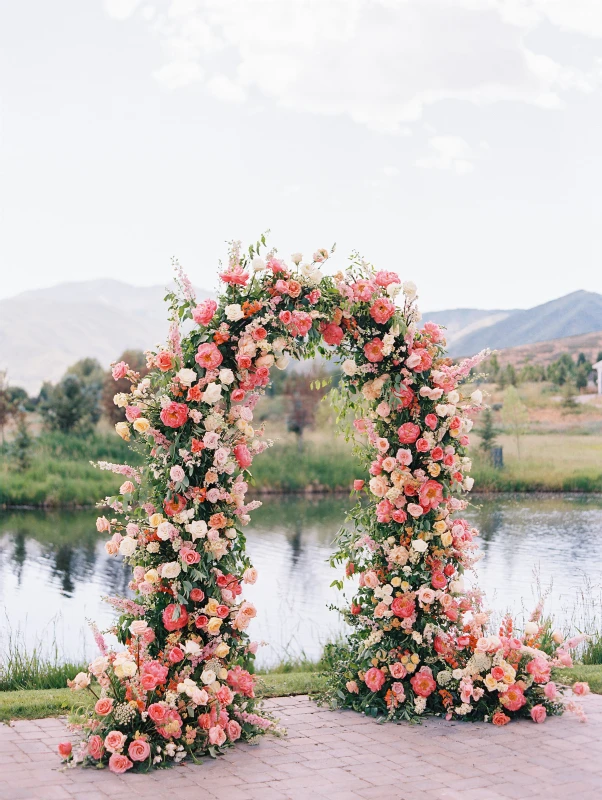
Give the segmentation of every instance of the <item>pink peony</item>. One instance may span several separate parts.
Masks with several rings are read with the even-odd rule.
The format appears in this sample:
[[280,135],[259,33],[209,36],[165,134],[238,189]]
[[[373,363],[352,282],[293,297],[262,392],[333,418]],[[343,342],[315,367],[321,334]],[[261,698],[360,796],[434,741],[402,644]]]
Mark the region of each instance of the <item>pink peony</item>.
[[547,699],[551,700],[555,700],[558,696],[558,692],[556,684],[552,680],[544,686],[544,693]]
[[123,774],[129,769],[133,767],[133,763],[127,756],[116,753],[113,753],[109,760],[109,769],[114,773],[119,774]]
[[535,723],[542,723],[545,721],[547,714],[546,710],[544,706],[540,704],[533,706],[530,712],[530,716]]
[[194,360],[202,367],[206,369],[214,369],[222,363],[223,357],[221,353],[215,344],[211,342],[207,342],[200,345],[199,346]]
[[441,484],[434,480],[430,479],[425,482],[420,488],[419,493],[420,503],[424,508],[429,509],[437,508],[443,501],[443,488]]
[[129,744],[128,753],[132,761],[145,761],[150,755],[150,747],[147,741],[143,739],[136,739]]
[[432,676],[432,672],[430,668],[424,666],[409,680],[416,695],[427,698],[436,688],[436,683]]
[[382,297],[377,299],[370,308],[370,315],[377,324],[384,324],[395,314],[395,307],[390,299]]
[[248,448],[245,444],[238,444],[233,449],[233,453],[238,465],[241,469],[245,469],[251,465],[253,459],[251,454]]
[[205,326],[209,324],[217,309],[217,302],[211,299],[206,299],[197,305],[192,314],[194,320],[197,324]]
[[344,337],[344,333],[341,327],[331,322],[322,329],[322,335],[326,344],[335,346],[340,344]]
[[396,272],[382,270],[377,272],[374,278],[374,282],[379,286],[385,288],[392,284],[398,284],[402,282]]
[[411,422],[406,422],[399,427],[398,432],[399,440],[401,444],[411,444],[417,441],[420,434],[420,430],[419,426]]
[[166,407],[161,410],[160,415],[161,420],[167,427],[178,428],[186,423],[188,416],[188,406],[185,404],[172,401]]
[[385,677],[382,671],[376,667],[372,667],[365,674],[364,680],[369,689],[373,692],[377,692],[381,689],[385,682]]
[[384,357],[383,352],[383,341],[379,338],[375,338],[364,345],[364,353],[366,358],[369,362],[376,363],[382,361]]
[[500,702],[508,711],[517,711],[525,705],[527,701],[524,695],[522,687],[516,683],[514,683],[508,687],[507,692],[500,694]]
[[[164,627],[170,632],[184,628],[188,622],[188,613],[184,605],[169,604],[164,610],[162,616]],[[175,614],[177,609],[179,609],[179,616],[176,618]]]
[[590,690],[589,684],[585,682],[575,682],[572,687],[572,691],[575,695],[582,696],[589,694]]
[[409,618],[415,613],[415,600],[413,594],[405,594],[400,597],[396,597],[391,604],[391,609],[395,616],[402,618]]

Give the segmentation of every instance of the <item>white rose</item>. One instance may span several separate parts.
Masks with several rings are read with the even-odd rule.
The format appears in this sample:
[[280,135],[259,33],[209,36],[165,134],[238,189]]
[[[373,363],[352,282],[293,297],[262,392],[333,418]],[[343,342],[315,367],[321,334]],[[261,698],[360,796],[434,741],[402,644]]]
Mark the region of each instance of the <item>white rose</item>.
[[197,374],[194,369],[184,368],[179,370],[176,374],[176,376],[183,385],[188,386],[192,385],[197,378]]
[[529,636],[532,636],[537,634],[539,630],[539,625],[535,622],[528,621],[524,626],[524,633]]
[[458,594],[462,594],[465,588],[464,584],[464,580],[462,576],[460,576],[455,580],[450,582],[449,588],[452,593]]
[[417,288],[415,284],[411,281],[407,281],[403,283],[403,292],[410,301],[415,298],[417,292]]
[[463,676],[463,670],[461,669],[454,669],[452,673],[452,677],[456,680],[461,680]]
[[302,260],[303,257],[301,253],[293,253],[291,256],[291,260],[298,266]]
[[457,405],[460,400],[460,396],[458,392],[456,390],[452,390],[454,391],[449,392],[447,396],[448,402],[454,405]]
[[256,359],[255,363],[256,367],[267,367],[269,368],[274,365],[275,359],[273,355],[269,353],[263,355]]
[[77,691],[81,690],[87,687],[90,683],[90,678],[88,674],[84,672],[79,672],[75,677],[73,681],[73,689]]
[[420,553],[424,553],[428,548],[428,543],[421,539],[414,539],[412,542],[412,548],[416,551]]
[[216,679],[216,675],[215,672],[209,669],[205,669],[201,675],[201,681],[206,685],[214,683]]
[[119,551],[121,555],[127,556],[131,556],[135,551],[137,547],[137,543],[135,539],[129,536],[125,536],[120,542],[119,547]]
[[241,320],[244,316],[244,312],[243,312],[240,304],[231,304],[225,307],[225,314],[228,320],[233,321]]
[[348,376],[352,376],[356,374],[357,370],[357,366],[354,360],[348,359],[343,362],[342,367],[343,372]]
[[136,674],[137,670],[136,664],[132,661],[123,661],[114,669],[117,676],[122,678],[126,677],[132,677]]
[[184,646],[184,650],[188,655],[195,656],[201,652],[201,648],[197,641],[191,640],[187,640]]
[[175,528],[171,523],[167,521],[163,521],[157,528],[156,532],[158,537],[163,541],[166,541],[170,539],[172,532],[175,532]]
[[234,380],[234,372],[230,369],[224,368],[219,371],[219,379],[222,384],[230,385]]
[[552,638],[555,643],[559,645],[564,641],[564,636],[562,632],[558,630],[554,630],[552,634]]
[[401,284],[392,283],[387,286],[386,291],[387,295],[392,298],[395,298],[401,290]]
[[471,491],[473,487],[474,483],[474,478],[473,478],[469,476],[464,479],[463,484],[463,488],[467,491]]
[[278,369],[283,370],[287,367],[290,361],[290,356],[286,351],[276,360],[275,364]]
[[128,395],[125,393],[119,393],[114,395],[113,402],[116,406],[121,407],[126,407],[128,404]]
[[265,269],[266,265],[264,259],[258,256],[255,256],[252,261],[252,267],[255,273]]
[[176,561],[163,564],[161,570],[161,577],[164,578],[171,579],[175,578],[180,574],[181,570],[180,564]]
[[203,520],[196,520],[186,526],[186,530],[190,533],[194,542],[197,538],[201,538],[206,535],[208,528],[207,523]]
[[205,403],[212,404],[218,402],[221,397],[222,387],[218,384],[213,382],[208,384],[202,396]]
[[475,390],[471,395],[471,399],[475,405],[481,405],[483,401],[483,394],[481,390]]

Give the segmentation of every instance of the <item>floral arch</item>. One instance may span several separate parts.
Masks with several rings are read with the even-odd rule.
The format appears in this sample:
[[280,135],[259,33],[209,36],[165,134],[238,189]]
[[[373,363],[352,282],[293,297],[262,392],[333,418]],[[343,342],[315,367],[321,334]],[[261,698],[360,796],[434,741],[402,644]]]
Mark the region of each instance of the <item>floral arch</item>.
[[519,635],[507,618],[497,635],[487,635],[479,591],[465,591],[462,574],[476,561],[476,531],[461,516],[471,484],[468,434],[483,398],[478,390],[469,395],[461,387],[484,353],[454,365],[445,355],[444,333],[434,322],[421,325],[413,285],[354,256],[346,270],[329,277],[320,269],[331,254],[320,249],[307,264],[298,253],[287,266],[262,240],[244,252],[236,242],[220,275],[224,287],[217,300],[196,301],[190,282],[177,266],[178,292],[168,294],[172,321],[167,345],[147,355],[150,372],[143,379],[122,362],[113,366],[113,376],[131,380],[132,392],[114,397],[128,419],[116,425],[116,432],[144,456],[144,468],[101,464],[125,477],[118,496],[105,500],[113,511],[97,520],[98,531],[108,533],[107,552],[123,555],[133,569],[134,600],[112,599],[120,614],[115,630],[125,649],[110,651],[100,633],[95,634],[102,654],[70,684],[76,689],[88,688],[98,695],[95,709],[84,724],[84,740],[78,752],[64,751],[73,763],[106,764],[115,772],[166,765],[207,751],[213,755],[240,738],[249,739],[276,726],[254,699],[253,663],[256,649],[246,631],[257,610],[243,598],[243,587],[258,577],[245,550],[244,528],[259,503],[245,501],[252,460],[268,446],[252,424],[254,406],[270,380],[271,368],[284,368],[290,358],[310,358],[317,352],[341,360],[343,375],[338,401],[353,423],[356,448],[365,467],[364,479],[355,480],[354,491],[363,495],[349,515],[353,525],[340,531],[334,560],[360,579],[350,606],[342,611],[352,630],[345,644],[330,647],[327,703],[389,718],[415,719],[425,712],[502,723],[527,715],[537,722],[564,709],[560,689],[551,680],[551,667],[571,664],[567,645],[557,647],[537,612]]

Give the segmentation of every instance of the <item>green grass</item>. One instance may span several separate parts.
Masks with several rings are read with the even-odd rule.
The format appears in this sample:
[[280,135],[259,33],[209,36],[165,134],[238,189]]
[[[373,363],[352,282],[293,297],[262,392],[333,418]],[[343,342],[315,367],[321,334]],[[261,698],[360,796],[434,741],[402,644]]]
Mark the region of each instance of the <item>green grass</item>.
[[21,473],[15,470],[8,451],[0,452],[0,506],[14,506],[67,507],[92,505],[106,495],[115,493],[122,480],[120,476],[96,469],[90,465],[89,461],[105,460],[110,462],[135,464],[137,458],[115,434],[95,434],[86,437],[53,433],[46,433],[37,438],[33,449],[31,466]]
[[[87,692],[74,693],[67,689],[54,689],[26,690],[4,692],[0,692],[0,723],[15,719],[32,719],[71,714],[75,710],[82,707],[89,708],[93,703],[93,697]],[[305,694],[314,695],[325,688],[325,679],[319,672],[306,670],[291,672],[272,672],[258,676],[257,695],[264,698]],[[592,691],[602,695],[602,665],[588,666],[579,665],[571,669],[561,670],[554,677],[560,683],[571,684],[577,681],[587,681]]]
[[[79,707],[90,708],[95,700],[89,692],[83,691],[75,693],[65,688],[55,689],[22,690],[0,692],[0,722],[6,722],[13,719],[32,719],[64,715],[68,715]],[[271,673],[258,676],[256,695],[264,698],[305,694],[315,694],[324,688],[324,680],[319,673],[305,671],[301,672]]]
[[300,452],[295,443],[278,443],[254,460],[252,471],[255,489],[280,492],[297,492],[311,490],[324,491],[349,490],[354,479],[361,474],[360,466],[352,454],[350,446],[345,441],[335,437],[334,433],[324,432],[321,441],[308,441]]

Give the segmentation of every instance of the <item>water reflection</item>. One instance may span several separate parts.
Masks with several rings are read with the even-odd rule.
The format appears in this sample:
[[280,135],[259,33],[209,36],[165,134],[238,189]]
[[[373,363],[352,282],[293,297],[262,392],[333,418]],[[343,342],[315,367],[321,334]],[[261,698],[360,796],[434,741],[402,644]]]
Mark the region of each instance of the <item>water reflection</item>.
[[[86,619],[95,619],[101,627],[109,625],[114,613],[100,599],[106,594],[128,594],[129,571],[118,560],[105,556],[102,537],[94,531],[95,511],[51,512],[20,511],[0,514],[0,607],[5,610],[7,621],[0,622],[0,647],[9,627],[22,629],[29,643],[55,635],[65,656],[80,658],[94,654],[94,645],[87,630]],[[530,496],[477,497],[468,515],[481,532],[482,559],[478,565],[478,583],[486,590],[488,606],[499,612],[531,607],[537,594],[536,573],[544,586],[554,582],[547,608],[562,618],[568,617],[587,578],[598,593],[602,584],[602,498],[598,496]],[[326,564],[335,535],[343,520],[348,498],[322,498],[276,497],[267,499],[246,530],[249,552],[260,573],[260,581],[247,592],[260,611],[251,631],[254,638],[271,643],[259,652],[262,664],[272,663],[286,654],[318,657],[323,643],[342,631],[337,613],[328,610],[328,604],[340,602],[340,594],[329,586],[337,574]],[[50,621],[59,618],[55,627],[49,628]]]

